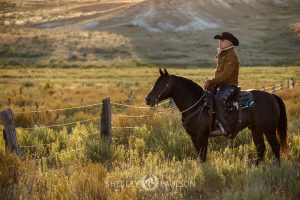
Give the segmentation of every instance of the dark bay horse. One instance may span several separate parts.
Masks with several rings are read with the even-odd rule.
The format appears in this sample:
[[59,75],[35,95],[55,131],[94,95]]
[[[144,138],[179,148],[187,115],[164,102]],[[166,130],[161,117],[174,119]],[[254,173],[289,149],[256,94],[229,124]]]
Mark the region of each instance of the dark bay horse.
[[[159,68],[160,75],[152,89],[146,98],[146,104],[152,107],[159,102],[169,98],[172,98],[182,115],[182,122],[189,118],[188,123],[184,125],[185,130],[190,136],[202,163],[206,161],[207,150],[209,134],[209,118],[208,109],[204,109],[200,115],[191,116],[196,110],[205,103],[205,98],[203,98],[205,91],[197,84],[189,79],[169,74],[165,68],[163,73],[163,71]],[[256,147],[258,156],[256,163],[258,164],[263,158],[265,150],[264,134],[280,164],[280,151],[286,152],[287,144],[287,119],[285,106],[281,98],[273,94],[257,90],[251,90],[255,103],[255,109],[248,113],[246,112],[242,113],[242,125],[240,130],[248,127],[251,130],[254,143]],[[279,139],[279,141],[276,134],[276,129]]]

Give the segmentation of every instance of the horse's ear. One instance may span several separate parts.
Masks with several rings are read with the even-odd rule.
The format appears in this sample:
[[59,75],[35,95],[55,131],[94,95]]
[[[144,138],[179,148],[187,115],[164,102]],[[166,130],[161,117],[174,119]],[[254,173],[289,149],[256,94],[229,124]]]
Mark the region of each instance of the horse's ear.
[[163,76],[164,74],[162,70],[161,69],[160,67],[159,69],[160,75]]
[[165,68],[164,69],[165,75],[168,76],[169,76],[169,74]]

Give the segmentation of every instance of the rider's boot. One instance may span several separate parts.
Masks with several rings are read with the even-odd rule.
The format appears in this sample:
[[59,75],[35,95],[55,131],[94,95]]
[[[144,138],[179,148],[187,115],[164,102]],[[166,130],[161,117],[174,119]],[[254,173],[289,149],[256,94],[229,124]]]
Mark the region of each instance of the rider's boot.
[[219,122],[217,128],[215,130],[211,131],[210,135],[213,136],[219,136],[223,135],[224,136],[228,136],[230,132],[229,129],[229,125],[227,123],[225,107],[225,105],[217,103],[215,106],[216,106],[216,114],[217,119]]

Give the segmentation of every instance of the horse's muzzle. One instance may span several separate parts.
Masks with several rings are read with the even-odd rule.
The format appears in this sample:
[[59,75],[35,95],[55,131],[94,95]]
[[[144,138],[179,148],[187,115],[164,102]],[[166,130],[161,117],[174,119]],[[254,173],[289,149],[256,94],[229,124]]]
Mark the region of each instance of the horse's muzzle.
[[151,98],[150,97],[146,97],[145,100],[147,105],[151,106],[152,108],[155,104],[155,101]]

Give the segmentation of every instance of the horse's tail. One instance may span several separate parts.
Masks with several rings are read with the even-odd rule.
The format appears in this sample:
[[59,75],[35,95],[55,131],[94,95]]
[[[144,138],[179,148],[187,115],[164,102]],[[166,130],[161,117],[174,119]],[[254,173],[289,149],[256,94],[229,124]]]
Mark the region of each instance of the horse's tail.
[[281,150],[284,153],[286,153],[287,149],[287,117],[285,105],[281,98],[274,94],[273,94],[277,101],[279,105],[280,109],[280,114],[279,123],[277,129],[277,134],[279,135]]

